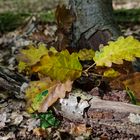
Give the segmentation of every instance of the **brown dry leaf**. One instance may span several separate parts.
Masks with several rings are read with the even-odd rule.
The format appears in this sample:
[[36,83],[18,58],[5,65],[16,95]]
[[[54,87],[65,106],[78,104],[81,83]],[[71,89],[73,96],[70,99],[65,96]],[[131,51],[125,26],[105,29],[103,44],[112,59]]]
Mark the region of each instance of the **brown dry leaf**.
[[55,40],[54,39],[54,38],[48,34],[49,35],[46,35],[42,32],[35,32],[29,37],[32,41],[33,40],[40,42],[49,43]]
[[58,28],[62,28],[66,31],[69,32],[70,28],[71,28],[72,24],[75,19],[74,15],[72,15],[72,13],[70,9],[67,9],[65,5],[59,6],[61,5],[58,5],[56,10],[55,15],[57,22]]
[[64,83],[58,82],[57,84],[53,86],[48,89],[49,93],[47,97],[48,98],[45,98],[41,104],[38,110],[40,112],[46,112],[48,108],[49,107],[57,101],[58,99],[63,98],[65,97],[66,93],[66,92],[70,92],[72,88],[72,84],[73,82],[69,80],[68,80]]
[[118,90],[124,90],[125,88],[125,87],[123,83],[123,82],[127,77],[129,75],[122,74],[121,75],[115,78],[104,78],[105,81],[109,81],[109,85],[111,89]]
[[103,75],[104,72],[110,69],[106,67],[103,67],[95,66],[95,70],[98,74]]
[[41,128],[37,128],[33,129],[33,134],[37,136],[46,137],[47,137],[47,131]]
[[[113,68],[114,70],[119,72],[121,74],[126,75],[132,73],[134,73],[134,68],[133,70],[132,62],[129,62],[124,60],[123,64],[118,65],[113,63],[111,68]],[[97,73],[98,71],[98,74],[103,75],[104,72],[109,70],[110,68],[106,67],[95,66],[97,67],[95,67]]]
[[136,73],[129,75],[123,82],[123,84],[127,87],[132,91],[134,91],[136,98],[136,99],[140,100],[140,72],[136,72]]
[[110,85],[111,89],[118,90],[123,90],[124,89],[124,85],[123,85],[121,80],[118,78],[114,80],[113,80],[109,83],[109,87]]
[[58,51],[60,51],[64,50],[69,47],[70,42],[69,37],[69,35],[67,35],[59,30],[55,33],[57,34],[57,38],[56,47]]
[[29,86],[26,90],[26,91],[27,109],[29,113],[32,113],[36,111],[41,112],[46,112],[48,108],[49,107],[57,101],[58,99],[66,97],[65,96],[66,92],[70,92],[72,87],[72,81],[68,80],[64,83],[62,83],[58,81],[52,81],[48,78],[49,79],[45,79],[38,81],[31,82]]
[[72,123],[71,125],[71,129],[70,132],[72,135],[79,136],[81,135],[88,136],[91,134],[91,130],[93,130],[91,128],[87,128],[86,125],[87,124],[76,124]]
[[104,136],[104,135],[100,137],[100,140],[109,140],[108,136]]
[[134,92],[137,100],[140,100],[140,72],[136,72],[131,74],[125,75],[123,75],[123,74],[116,78],[112,80],[113,79],[109,79],[110,81],[110,83],[109,84],[112,89],[122,90],[127,88],[125,87],[127,87],[132,91]]
[[56,32],[57,38],[58,36],[56,46],[57,50],[61,51],[62,50],[66,49],[69,46],[71,38],[70,29],[71,31],[72,24],[75,19],[75,17],[72,13],[70,9],[67,9],[65,5],[59,6],[61,5],[58,5],[56,10],[55,15],[57,23],[57,26],[58,28]]
[[114,64],[113,63],[112,68],[122,74],[129,74],[134,72],[134,71],[133,67],[132,62],[126,61],[124,59],[123,64],[117,65],[118,64]]

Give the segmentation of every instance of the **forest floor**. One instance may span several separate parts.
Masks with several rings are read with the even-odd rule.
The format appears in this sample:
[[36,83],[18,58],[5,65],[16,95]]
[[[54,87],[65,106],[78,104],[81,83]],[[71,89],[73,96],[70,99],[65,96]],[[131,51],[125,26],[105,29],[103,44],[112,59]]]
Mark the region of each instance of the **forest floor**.
[[[46,136],[48,140],[49,139],[55,140],[62,139],[60,140],[75,139],[64,131],[60,131],[54,128],[47,129],[48,133],[52,132],[51,136],[44,132],[40,132],[38,128],[40,123],[40,120],[29,115],[26,111],[26,103],[24,94],[22,92],[26,86],[25,82],[21,88],[21,93],[16,95],[11,94],[4,90],[4,88],[0,87],[0,140],[43,140]],[[54,22],[54,16],[52,12],[46,12],[48,13],[41,16],[41,20],[39,21],[35,17],[28,14],[19,15],[18,13],[12,17],[8,12],[7,15],[0,16],[0,18],[5,22],[1,22],[0,25],[0,66],[7,68],[14,72],[18,71],[17,70],[16,54],[19,49],[23,48],[33,42],[36,42],[36,38],[39,37],[42,39],[42,36],[33,35],[34,31],[39,29],[43,32],[47,34],[48,32],[53,35],[56,30],[56,26]],[[137,10],[133,10],[129,13],[128,11],[124,10],[116,11],[116,18],[119,24],[124,36],[132,35],[140,41],[140,9]],[[7,17],[4,16],[8,16],[12,22],[7,21]],[[83,139],[78,137],[77,140],[81,140]],[[46,19],[46,15],[48,17],[46,21]],[[128,18],[124,18],[124,14],[126,17]],[[0,82],[2,80],[0,77]]]

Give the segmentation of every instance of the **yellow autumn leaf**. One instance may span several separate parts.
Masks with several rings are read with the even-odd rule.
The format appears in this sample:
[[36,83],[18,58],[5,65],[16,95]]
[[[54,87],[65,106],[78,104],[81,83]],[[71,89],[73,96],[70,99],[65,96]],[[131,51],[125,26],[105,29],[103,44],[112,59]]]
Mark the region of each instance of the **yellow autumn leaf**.
[[47,52],[51,52],[55,54],[59,52],[53,47],[50,47],[49,51]]
[[79,59],[83,61],[88,60],[92,60],[95,54],[95,51],[92,49],[87,50],[89,49],[83,49],[79,51],[78,54]]
[[40,44],[37,49],[35,46],[29,46],[29,47],[26,51],[26,49],[21,50],[20,53],[17,58],[19,61],[18,69],[21,71],[22,70],[24,70],[26,64],[26,66],[31,66],[35,64],[40,61],[40,58],[47,53],[48,53],[48,51],[44,44]]
[[33,72],[38,72],[44,75],[48,76],[54,80],[61,80],[59,81],[63,82],[67,80],[72,80],[72,81],[81,76],[82,71],[82,67],[78,59],[78,55],[76,53],[68,54],[70,53],[66,50],[59,53],[49,55],[49,53],[43,56],[40,61],[40,64],[34,66],[32,69]]
[[118,41],[113,42],[109,42],[109,44],[108,45],[103,47],[100,51],[95,52],[95,57],[94,55],[93,59],[95,62],[97,66],[104,66],[111,67],[112,65],[112,63],[119,64],[123,64],[123,60],[130,61],[134,61],[136,57],[140,57],[140,42],[132,37],[133,36],[130,36],[126,38],[122,37],[120,37],[116,40]]
[[111,78],[119,76],[121,74],[119,72],[114,70],[114,69],[111,68],[109,69],[103,73],[103,76],[106,77],[113,77]]
[[27,68],[25,67],[28,67],[26,63],[21,61],[20,61],[18,65],[18,71],[21,72]]

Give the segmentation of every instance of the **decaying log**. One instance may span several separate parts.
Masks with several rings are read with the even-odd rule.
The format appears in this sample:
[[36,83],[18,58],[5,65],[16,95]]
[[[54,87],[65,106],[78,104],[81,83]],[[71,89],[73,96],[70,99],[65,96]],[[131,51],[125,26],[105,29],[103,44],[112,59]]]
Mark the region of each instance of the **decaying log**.
[[[74,93],[70,94],[68,98],[66,99],[61,99],[60,101],[61,105],[61,109],[60,114],[65,118],[71,122],[77,123],[78,124],[82,124],[82,123],[92,127],[92,128],[96,134],[98,133],[99,129],[103,131],[101,132],[104,133],[108,130],[112,133],[124,134],[127,136],[132,135],[135,137],[139,137],[140,139],[140,106],[138,106],[126,103],[120,102],[116,102],[112,101],[102,100],[99,98],[94,96],[94,97],[85,92],[84,94],[86,97],[80,99],[80,102],[76,102],[78,96],[79,99],[79,95],[77,96],[74,91]],[[76,100],[74,101],[72,103],[72,100]],[[97,131],[95,128],[97,128],[98,127]]]

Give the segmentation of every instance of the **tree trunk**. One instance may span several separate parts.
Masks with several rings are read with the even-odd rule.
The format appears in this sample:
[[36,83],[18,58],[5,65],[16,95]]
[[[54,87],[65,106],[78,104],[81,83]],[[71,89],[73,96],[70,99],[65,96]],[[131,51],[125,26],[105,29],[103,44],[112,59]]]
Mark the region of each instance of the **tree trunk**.
[[79,48],[79,49],[84,48],[91,48],[98,51],[100,43],[101,44],[106,44],[109,40],[113,40],[117,38],[120,34],[120,31],[114,20],[113,14],[112,1],[113,0],[69,0],[70,7],[71,7],[76,17],[76,20],[73,25],[73,46],[75,46]]

